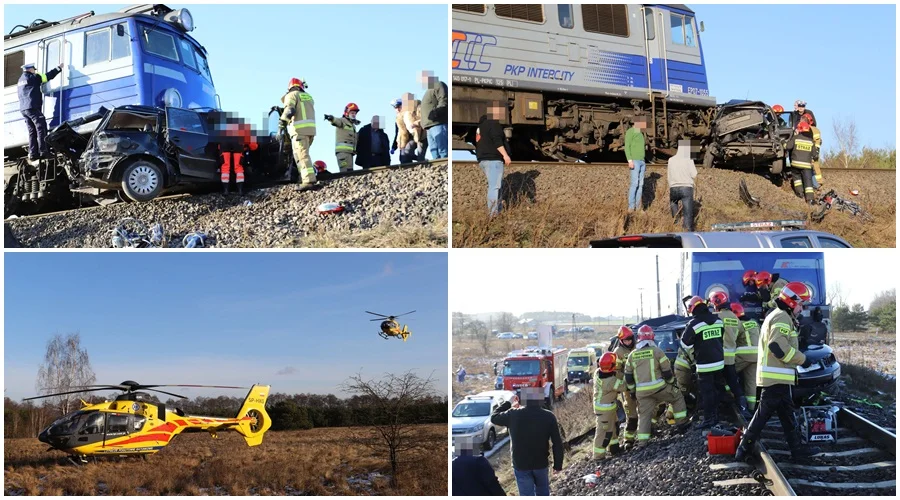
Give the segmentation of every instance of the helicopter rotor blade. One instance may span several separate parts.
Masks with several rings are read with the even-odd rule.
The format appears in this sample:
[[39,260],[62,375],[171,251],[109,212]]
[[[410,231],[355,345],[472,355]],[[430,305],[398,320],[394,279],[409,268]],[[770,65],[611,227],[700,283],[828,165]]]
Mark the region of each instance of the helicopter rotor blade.
[[384,321],[388,319],[387,317],[383,318],[370,319],[370,321]]
[[384,315],[379,313],[375,313],[370,311],[365,311],[365,312],[373,315],[378,316],[385,318],[389,317],[388,315]]
[[146,388],[146,390],[157,392],[173,396],[180,399],[189,399],[185,396],[165,391],[160,390],[158,389]]
[[250,389],[250,387],[242,386],[233,386],[211,385],[183,384],[164,384],[166,385],[142,386],[143,387],[181,387],[204,388],[215,388],[238,389]]
[[23,401],[39,399],[63,395],[73,394],[77,394],[91,392],[95,392],[107,390],[119,390],[118,387],[110,386],[105,387],[89,388],[82,388],[77,390],[67,391],[44,395],[26,398],[23,399]]
[[413,311],[409,311],[409,312],[394,316],[392,317],[398,317],[402,316],[416,312],[415,310],[411,310]]

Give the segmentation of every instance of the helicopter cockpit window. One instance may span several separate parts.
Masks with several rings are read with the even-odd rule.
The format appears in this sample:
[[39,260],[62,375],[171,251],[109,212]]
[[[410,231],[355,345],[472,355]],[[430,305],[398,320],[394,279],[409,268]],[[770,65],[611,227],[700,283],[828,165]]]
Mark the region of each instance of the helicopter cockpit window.
[[133,422],[131,428],[131,432],[136,432],[140,431],[143,427],[146,421],[146,417],[139,415],[133,415]]
[[107,435],[120,433],[123,434],[128,433],[128,415],[109,414],[107,421]]
[[78,424],[82,421],[81,419],[87,415],[81,411],[73,414],[61,417],[52,423],[49,429],[49,435],[62,435],[71,434],[78,428]]
[[99,412],[95,412],[87,415],[78,433],[81,434],[102,434],[104,430],[104,414]]

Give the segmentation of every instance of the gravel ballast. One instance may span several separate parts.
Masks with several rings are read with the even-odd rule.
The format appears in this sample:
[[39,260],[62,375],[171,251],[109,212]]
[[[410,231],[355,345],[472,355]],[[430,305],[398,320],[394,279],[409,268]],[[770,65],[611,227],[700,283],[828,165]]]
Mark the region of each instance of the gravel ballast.
[[[180,247],[184,235],[200,230],[209,236],[206,246],[253,248],[316,246],[357,246],[353,240],[364,240],[372,232],[382,236],[373,246],[445,246],[448,203],[448,172],[446,160],[435,163],[328,180],[320,189],[300,192],[294,184],[248,191],[244,196],[213,194],[154,200],[146,203],[123,203],[32,217],[7,219],[6,244],[10,247],[9,235],[22,247],[48,248],[111,247],[111,229],[125,218],[139,219],[149,227],[158,222],[164,227],[168,247]],[[391,244],[392,233],[426,233],[421,244]],[[330,202],[345,203],[347,208],[344,213],[323,215],[317,213],[318,205]]]

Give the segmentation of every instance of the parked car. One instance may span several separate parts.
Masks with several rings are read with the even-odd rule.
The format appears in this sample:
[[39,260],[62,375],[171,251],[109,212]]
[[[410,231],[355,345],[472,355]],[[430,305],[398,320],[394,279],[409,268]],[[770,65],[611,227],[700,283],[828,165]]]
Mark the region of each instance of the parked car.
[[590,248],[769,248],[851,248],[850,244],[840,237],[826,232],[807,230],[795,230],[793,231],[761,231],[733,232],[723,231],[680,233],[664,233],[633,235],[590,241]]
[[513,333],[514,337],[514,338],[519,339],[524,339],[524,335],[519,333]]
[[592,333],[595,331],[594,328],[593,328],[589,326],[584,326],[586,327],[581,327],[580,331],[583,333]]
[[534,331],[527,333],[527,339],[537,339],[538,337],[538,332]]
[[451,429],[454,445],[457,438],[468,437],[475,443],[480,443],[483,450],[491,450],[501,434],[507,432],[507,428],[492,424],[490,420],[491,413],[502,403],[508,401],[515,403],[517,399],[515,392],[503,390],[495,390],[483,392],[473,396],[467,396],[454,407],[451,416]]
[[499,333],[497,336],[498,339],[515,339],[516,337],[514,333],[512,332],[502,332],[504,333]]

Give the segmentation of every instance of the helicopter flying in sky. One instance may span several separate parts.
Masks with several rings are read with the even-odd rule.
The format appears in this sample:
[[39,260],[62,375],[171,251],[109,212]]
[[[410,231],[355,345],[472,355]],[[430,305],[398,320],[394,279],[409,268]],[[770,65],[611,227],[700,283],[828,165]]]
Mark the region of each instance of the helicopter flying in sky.
[[382,338],[387,339],[391,337],[400,338],[405,342],[412,332],[408,330],[407,325],[403,325],[402,330],[396,318],[416,312],[415,310],[398,315],[385,315],[368,311],[364,312],[380,317],[369,321],[381,321],[379,334]]
[[207,431],[215,439],[219,431],[235,431],[242,435],[249,446],[258,446],[272,423],[264,407],[271,386],[253,384],[235,418],[227,418],[185,415],[179,408],[170,409],[164,404],[154,402],[145,390],[187,399],[183,396],[155,388],[174,387],[245,389],[247,387],[193,385],[145,385],[132,381],[125,381],[119,384],[77,387],[67,391],[27,398],[31,400],[61,395],[110,390],[123,391],[113,401],[91,404],[82,401],[83,407],[56,420],[39,434],[38,439],[55,449],[65,452],[74,464],[87,462],[87,457],[110,455],[146,455],[155,453],[171,443],[175,436],[184,431]]

